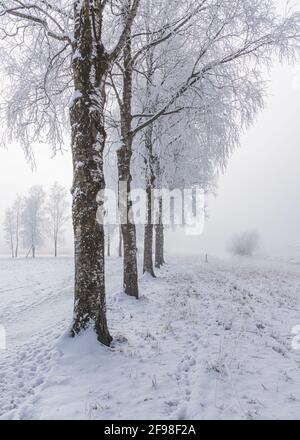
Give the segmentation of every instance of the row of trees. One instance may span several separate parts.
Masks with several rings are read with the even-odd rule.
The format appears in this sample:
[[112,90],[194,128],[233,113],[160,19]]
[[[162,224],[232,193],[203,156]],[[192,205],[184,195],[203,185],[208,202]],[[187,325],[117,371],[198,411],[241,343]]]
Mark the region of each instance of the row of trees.
[[30,252],[35,259],[37,247],[43,243],[43,239],[46,234],[51,237],[53,243],[54,255],[57,258],[59,241],[62,241],[64,233],[64,227],[68,219],[68,207],[67,192],[64,187],[55,182],[51,188],[48,197],[42,186],[36,185],[30,188],[27,195],[23,197],[18,196],[12,206],[6,210],[4,222],[5,239],[10,247],[12,258],[17,258],[19,255],[20,239],[28,251],[28,256]]
[[[263,104],[264,84],[261,75],[262,68],[269,65],[274,56],[293,59],[299,54],[300,15],[287,9],[284,16],[279,16],[272,0],[109,0],[58,0],[54,3],[47,0],[0,0],[1,58],[6,77],[1,119],[4,133],[21,143],[28,157],[32,157],[32,147],[37,141],[51,143],[55,151],[63,146],[69,116],[73,159],[73,220],[75,247],[75,302],[72,335],[76,334],[92,325],[102,343],[109,345],[111,341],[106,319],[104,262],[105,258],[104,226],[96,220],[101,201],[96,196],[106,185],[106,179],[111,179],[113,166],[105,167],[105,162],[116,162],[116,186],[125,185],[127,196],[122,206],[126,219],[122,224],[124,293],[139,298],[137,263],[136,227],[132,215],[131,188],[141,182],[148,193],[144,248],[144,270],[154,275],[153,260],[153,234],[151,189],[167,188],[172,189],[195,185],[207,192],[213,188],[218,170],[224,170],[233,150],[238,144],[240,131],[250,124]],[[157,229],[158,253],[163,243],[163,224]]]

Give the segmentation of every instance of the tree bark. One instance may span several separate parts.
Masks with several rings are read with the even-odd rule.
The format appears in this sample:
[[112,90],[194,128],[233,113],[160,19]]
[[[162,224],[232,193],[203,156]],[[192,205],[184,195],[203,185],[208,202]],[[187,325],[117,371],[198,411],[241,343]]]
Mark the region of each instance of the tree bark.
[[103,153],[106,136],[104,121],[105,89],[104,85],[107,69],[107,55],[97,36],[102,23],[96,9],[92,7],[91,2],[77,2],[75,6],[75,27],[72,64],[74,79],[75,92],[73,102],[70,108],[70,115],[72,135],[72,149],[74,173],[73,188],[73,202],[72,211],[75,246],[75,293],[74,316],[72,331],[72,336],[91,326],[95,329],[99,341],[109,347],[112,340],[107,327],[105,288],[105,268],[104,261],[105,253],[104,230],[103,223],[97,222],[97,212],[102,206],[97,197],[99,191],[104,190],[105,186],[103,167]]
[[57,238],[55,238],[54,243],[54,254],[55,258],[57,257],[58,253],[58,245],[57,240],[58,242]]
[[5,225],[5,229],[7,234],[7,238],[8,238],[10,244],[11,254],[12,259],[14,259],[15,255],[14,250],[14,237],[13,218],[13,208],[11,211],[10,209],[6,211]]
[[130,215],[132,204],[131,197],[130,199],[132,177],[130,171],[130,165],[132,152],[128,145],[124,145],[117,151],[118,164],[119,183],[122,183],[125,187],[126,193],[125,200],[119,200],[120,211],[125,213],[125,218],[121,219],[121,226],[123,241],[123,248],[124,252],[123,261],[123,286],[126,294],[138,298],[139,293],[138,284],[137,253],[136,238],[136,227]]
[[126,193],[125,200],[119,200],[119,206],[125,214],[123,219],[121,219],[121,227],[123,239],[123,248],[124,252],[123,263],[123,285],[125,293],[131,296],[138,298],[139,293],[138,284],[137,254],[136,237],[136,227],[134,223],[134,219],[130,216],[132,207],[131,194],[131,187],[132,177],[131,173],[132,141],[131,129],[132,119],[132,68],[131,45],[131,40],[129,36],[124,47],[123,54],[123,62],[124,66],[123,75],[123,89],[122,104],[120,109],[121,117],[121,124],[122,144],[117,152],[119,191],[120,195],[120,185],[124,186]]
[[110,257],[111,256],[111,252],[110,247],[111,249],[110,242],[110,232],[108,229],[107,238],[107,257]]
[[10,230],[10,237],[11,253],[11,254],[13,260],[15,256],[14,251],[13,236],[12,230]]
[[36,252],[35,246],[32,246],[32,257],[34,260]]
[[152,206],[151,186],[147,185],[146,191],[147,203],[147,218],[145,226],[144,241],[144,253],[143,272],[148,273],[153,277],[155,277],[153,262],[153,234],[152,213],[152,209],[151,204]]
[[15,254],[15,258],[18,258],[19,241],[19,212],[17,213],[16,226],[16,241]]
[[12,240],[12,237],[11,240],[11,255],[13,260],[15,256],[14,252],[14,248]]
[[122,233],[121,227],[119,227],[119,245],[118,252],[120,259],[122,256],[122,250],[123,246]]
[[155,179],[154,168],[154,161],[152,143],[152,126],[149,126],[146,132],[146,149],[148,156],[146,166],[146,220],[144,238],[144,253],[143,272],[149,274],[153,277],[155,277],[153,261],[153,215],[152,191],[154,188]]
[[162,201],[162,197],[160,197],[159,202],[159,219],[158,223],[155,228],[156,233],[155,240],[155,268],[159,268],[165,264],[164,255],[164,230],[163,219],[162,208],[163,210]]

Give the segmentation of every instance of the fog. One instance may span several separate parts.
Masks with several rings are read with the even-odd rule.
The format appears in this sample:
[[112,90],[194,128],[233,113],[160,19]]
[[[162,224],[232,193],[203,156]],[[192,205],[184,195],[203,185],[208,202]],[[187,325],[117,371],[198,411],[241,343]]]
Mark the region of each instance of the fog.
[[[1,176],[0,199],[0,224],[1,228],[0,241],[0,254],[8,254],[9,250],[5,243],[2,225],[4,217],[5,209],[12,204],[17,194],[23,196],[32,185],[40,184],[44,186],[47,192],[52,184],[57,181],[67,189],[70,190],[72,183],[72,163],[70,151],[66,151],[63,155],[57,154],[54,158],[50,148],[46,145],[42,145],[34,147],[34,153],[36,165],[34,169],[31,164],[26,161],[22,149],[16,145],[9,145],[7,149],[0,149]],[[70,228],[69,224],[65,242],[62,247],[63,253],[70,253],[72,248],[72,241]],[[51,251],[44,246],[43,253]],[[45,245],[48,244],[46,239]]]
[[[300,66],[290,67],[277,64],[271,71],[265,109],[259,114],[255,123],[241,138],[241,147],[233,154],[225,174],[220,176],[217,197],[210,197],[208,201],[208,213],[209,217],[206,221],[204,233],[201,237],[177,237],[176,245],[173,237],[168,243],[168,251],[178,251],[178,242],[182,243],[179,250],[189,253],[223,254],[226,250],[226,244],[232,235],[246,229],[256,229],[260,233],[262,242],[262,251],[270,253],[284,253],[300,246],[300,207],[299,198],[300,176],[299,170],[300,158],[299,140],[300,136],[299,116],[300,112]],[[7,150],[0,149],[1,176],[0,199],[0,221],[2,226],[4,211],[13,201],[17,193],[23,195],[32,184],[43,184],[47,190],[55,180],[70,190],[72,182],[72,167],[70,151],[63,155],[59,154],[53,158],[50,148],[46,145],[35,146],[36,170],[32,170],[30,164],[26,163],[23,152],[17,145],[10,145]],[[69,234],[63,248],[64,253],[71,252],[72,246],[71,234]],[[1,227],[0,253],[8,253]]]
[[300,178],[299,168],[300,162],[300,150],[299,146],[300,130],[299,119],[300,109],[299,68],[277,66],[272,72],[267,101],[265,110],[258,116],[256,124],[243,135],[240,148],[236,151],[231,160],[225,175],[220,177],[218,195],[217,199],[211,201],[209,208],[209,216],[202,242],[203,246],[215,252],[222,252],[225,248],[229,236],[245,229],[257,229],[261,236],[263,249],[269,252],[285,252],[292,248],[296,248],[300,243],[300,202],[299,198]]

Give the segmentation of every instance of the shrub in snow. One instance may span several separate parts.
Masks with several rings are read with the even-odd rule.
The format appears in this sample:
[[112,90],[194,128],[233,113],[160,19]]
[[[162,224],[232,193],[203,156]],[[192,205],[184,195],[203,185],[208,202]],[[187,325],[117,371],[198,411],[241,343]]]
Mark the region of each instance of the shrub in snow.
[[259,234],[255,231],[245,231],[233,237],[228,247],[229,252],[234,255],[245,256],[252,256],[259,246],[260,241]]

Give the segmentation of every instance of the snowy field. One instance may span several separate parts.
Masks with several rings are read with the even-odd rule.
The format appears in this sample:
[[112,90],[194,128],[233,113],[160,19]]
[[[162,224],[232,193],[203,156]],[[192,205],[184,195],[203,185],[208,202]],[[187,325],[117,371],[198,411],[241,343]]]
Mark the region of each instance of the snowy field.
[[0,259],[0,322],[7,330],[7,350],[0,350],[0,418],[5,419],[255,419],[300,418],[300,352],[291,348],[291,328],[300,324],[299,302],[300,282],[300,265],[292,263],[242,260],[212,260],[206,265],[200,257],[186,258],[169,258],[169,263],[154,281],[147,276],[141,280],[141,300],[137,301],[121,294],[120,259],[111,258],[107,265],[108,315],[109,324],[114,340],[112,349],[101,347],[90,332],[73,340],[65,336],[72,316],[72,277],[73,263],[71,258],[26,260],[13,261],[6,259]]

